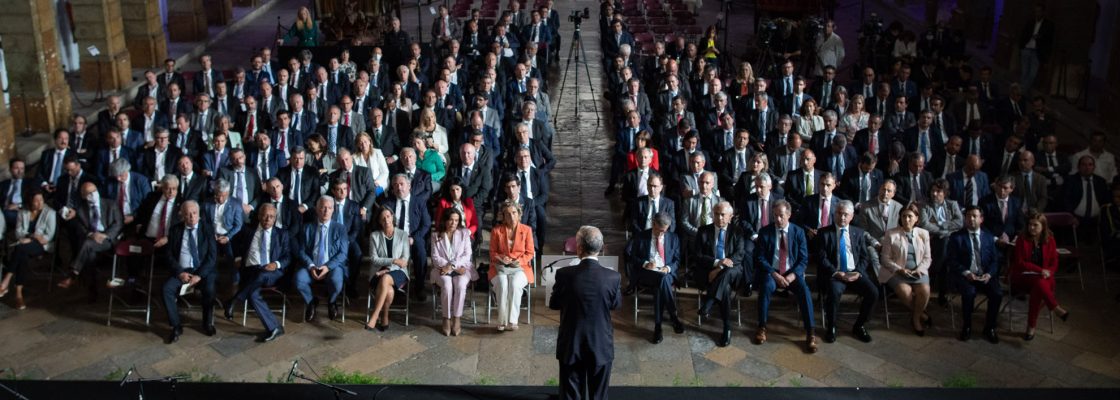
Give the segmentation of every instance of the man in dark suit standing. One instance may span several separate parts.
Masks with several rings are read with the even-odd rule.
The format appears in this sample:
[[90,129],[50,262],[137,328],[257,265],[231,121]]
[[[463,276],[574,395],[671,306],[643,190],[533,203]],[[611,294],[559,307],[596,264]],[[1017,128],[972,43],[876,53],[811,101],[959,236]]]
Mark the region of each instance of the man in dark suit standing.
[[758,329],[754,339],[757,344],[766,343],[766,327],[770,299],[777,288],[787,288],[793,293],[799,305],[799,309],[806,333],[806,352],[815,353],[818,347],[813,325],[814,321],[811,295],[803,274],[808,261],[808,253],[805,233],[799,226],[790,223],[791,207],[787,201],[778,200],[772,205],[776,221],[760,230],[755,253],[756,283],[760,288],[758,307],[759,312]]
[[999,283],[999,275],[1000,255],[996,248],[995,237],[982,228],[984,217],[981,209],[975,206],[969,206],[964,213],[965,229],[958,231],[950,237],[946,256],[948,273],[955,278],[961,295],[963,327],[958,338],[962,341],[971,339],[971,325],[974,303],[977,292],[986,294],[988,304],[983,335],[991,344],[999,343],[996,328],[1002,300],[1002,290]]
[[209,239],[213,237],[213,228],[201,222],[199,204],[194,201],[186,201],[181,208],[181,223],[172,226],[167,239],[163,262],[170,268],[171,275],[164,284],[162,293],[171,331],[166,341],[168,344],[177,342],[182,332],[182,328],[177,306],[178,297],[182,286],[187,285],[200,288],[202,297],[202,332],[209,337],[217,334],[213,321],[213,309],[215,292],[217,251],[215,241]]
[[680,265],[680,243],[676,235],[668,230],[674,220],[668,213],[658,213],[653,219],[652,228],[635,235],[629,242],[626,249],[627,269],[628,276],[632,276],[631,285],[638,284],[653,290],[655,299],[654,308],[654,332],[651,342],[658,345],[663,339],[661,326],[664,312],[668,312],[674,332],[680,334],[684,332],[684,326],[677,316],[676,301],[673,287]]
[[[413,264],[413,276],[421,276],[428,272],[427,267],[428,252],[426,244],[432,224],[430,215],[426,204],[428,199],[417,196],[411,189],[411,183],[406,175],[398,173],[391,178],[389,196],[382,204],[393,211],[393,215],[397,216],[397,228],[407,230],[411,240],[410,253]],[[422,302],[427,300],[425,285],[413,285],[412,289],[415,301]]]
[[706,288],[707,293],[699,311],[701,316],[709,317],[712,306],[718,306],[722,321],[722,334],[716,344],[720,347],[729,346],[731,338],[731,299],[737,289],[745,288],[749,296],[749,284],[752,274],[751,261],[748,255],[752,252],[753,244],[736,226],[730,224],[734,210],[728,201],[721,201],[715,205],[713,223],[700,227],[693,250],[695,255],[694,266],[696,270],[694,277],[700,286]]
[[1042,3],[1036,3],[1034,7],[1034,17],[1031,21],[1024,25],[1018,39],[1020,52],[1021,72],[1021,82],[1022,88],[1026,93],[1030,93],[1032,86],[1041,66],[1046,63],[1051,51],[1055,31],[1053,22],[1046,18],[1046,9]]
[[601,266],[597,258],[603,246],[603,237],[599,229],[591,226],[582,226],[576,235],[577,253],[581,260],[577,266],[562,268],[557,271],[549,305],[549,309],[560,310],[561,314],[556,354],[559,364],[560,399],[606,399],[614,353],[611,311],[620,308],[620,273]]
[[866,343],[872,340],[864,324],[868,319],[878,297],[877,283],[873,281],[868,273],[871,262],[864,231],[858,227],[850,225],[854,212],[854,204],[847,199],[838,203],[835,213],[834,224],[818,232],[816,239],[816,259],[818,263],[818,288],[829,288],[825,293],[825,333],[824,340],[829,343],[836,342],[836,314],[839,310],[840,299],[845,290],[850,287],[862,297],[859,314],[853,326],[853,336]]

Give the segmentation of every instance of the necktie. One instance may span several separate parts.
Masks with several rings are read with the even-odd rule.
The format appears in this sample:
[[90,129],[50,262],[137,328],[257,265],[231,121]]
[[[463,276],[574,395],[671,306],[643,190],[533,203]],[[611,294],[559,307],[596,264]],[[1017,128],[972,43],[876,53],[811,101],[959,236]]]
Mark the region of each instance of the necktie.
[[284,129],[280,131],[278,141],[278,145],[277,149],[282,151],[286,151],[288,149],[286,145],[286,138],[288,135],[288,130]]
[[[54,160],[54,164],[52,169],[51,178],[51,183],[57,183],[58,178],[61,173],[61,167],[63,160],[64,151],[60,151],[55,153]],[[115,149],[114,152],[115,155]],[[115,156],[114,159],[115,162]]]
[[843,174],[842,158],[838,153],[833,158],[833,172],[837,177]]
[[664,236],[659,237],[654,240],[656,240],[658,255],[663,265],[666,262],[665,257],[664,246],[663,241]]
[[240,197],[243,203],[248,201],[248,199],[244,198],[243,194],[245,189],[244,180],[244,175],[243,171],[241,172],[235,172],[235,190]]
[[1002,167],[1001,172],[1005,174],[1009,170],[1011,162],[1013,157],[1013,153],[1005,153],[1004,159]]
[[709,218],[710,210],[709,197],[703,197],[702,202],[700,214],[700,225],[702,226],[710,224],[710,216]]
[[302,198],[301,193],[301,171],[293,169],[293,176],[294,174],[293,181],[294,183],[291,189],[291,199],[297,201]]
[[181,184],[179,187],[179,193],[180,195],[184,194],[187,188],[189,187],[190,183],[190,179],[189,177],[181,176],[180,178]]
[[923,155],[927,160],[930,159],[929,146],[929,140],[928,131],[924,131],[920,133],[920,150]]
[[338,208],[339,212],[334,213],[334,220],[340,224],[344,223],[342,216],[343,212],[341,210],[345,209],[344,208],[343,204],[341,203],[340,202]]
[[812,172],[804,171],[805,179],[805,192],[806,196],[812,196],[814,193],[813,174]]
[[83,140],[84,136],[84,134],[82,135],[76,135],[75,138],[75,144],[74,149],[79,151],[82,147]]
[[1007,217],[1007,201],[1008,200],[1004,199],[1003,200],[999,200],[999,205],[1001,213],[1001,220],[1006,223]]
[[[346,172],[346,175],[347,187],[353,187],[352,181],[352,177],[353,173],[351,172]],[[348,198],[354,200],[356,195],[354,190],[348,190],[349,194]]]
[[318,235],[318,254],[316,260],[316,264],[321,266],[326,264],[327,260],[327,234],[329,225],[321,225]]
[[523,198],[529,198],[528,194],[528,190],[527,177],[526,171],[520,171],[519,175],[520,183],[520,196]]
[[767,199],[763,198],[761,201],[759,212],[760,218],[760,228],[769,225],[769,209],[767,205]]
[[1052,152],[1051,154],[1048,154],[1049,165],[1048,166],[1052,171],[1056,168],[1058,164],[1056,160],[1055,156]]
[[1019,107],[1016,100],[1011,100],[1012,107],[1014,112],[1017,117],[1021,117],[1022,115]]
[[100,215],[99,207],[95,202],[91,208],[91,225],[94,231],[98,232],[102,232],[102,225]]
[[331,126],[329,128],[328,143],[328,147],[331,153],[336,153],[337,147],[337,130],[338,130],[337,126]]
[[838,256],[838,262],[839,270],[845,272],[849,270],[846,253],[847,247],[847,228],[841,228],[839,233]]
[[255,113],[250,113],[249,116],[248,122],[246,126],[246,134],[254,134],[256,131],[255,117]]
[[464,183],[468,183],[470,182],[471,174],[471,168],[469,167],[464,167],[463,176],[463,181]]
[[293,114],[291,125],[291,126],[298,130],[299,128],[300,130],[300,118],[301,112],[297,112]]
[[955,159],[955,155],[950,154],[946,163],[946,166],[945,175],[955,172]]
[[186,233],[188,237],[188,247],[191,259],[191,269],[197,269],[200,256],[198,250],[197,241],[194,234],[195,228],[188,228]]
[[21,179],[14,179],[11,184],[11,186],[8,198],[8,204],[21,204],[20,198],[21,186]]
[[406,229],[406,220],[408,216],[409,212],[408,204],[408,200],[402,200],[400,204],[401,204],[401,209],[398,215],[402,216],[398,220],[398,228],[402,229]]
[[912,177],[911,200],[913,202],[917,202],[921,200],[923,192],[920,182],[920,175],[912,175]]
[[1085,218],[1091,217],[1092,213],[1093,204],[1093,200],[1092,179],[1088,177],[1085,178],[1085,191],[1084,196],[1086,200],[1085,213]]
[[970,267],[970,271],[975,275],[979,275],[982,272],[979,265],[980,263],[981,250],[981,246],[979,238],[979,233],[973,233],[970,235],[972,238],[972,262]]
[[965,201],[966,205],[974,205],[977,203],[974,201],[975,193],[974,180],[970,177],[966,177],[965,192]]
[[1028,196],[1033,192],[1032,189],[1032,181],[1031,177],[1032,177],[1030,172],[1027,172],[1022,175],[1024,175],[1025,189],[1025,193],[1028,194],[1027,198],[1032,198],[1032,196]]
[[265,230],[262,230],[260,235],[260,239],[258,244],[259,252],[259,259],[260,265],[264,266],[269,264],[267,244],[268,242],[267,236],[269,231]]
[[164,200],[164,206],[160,217],[157,234],[157,238],[162,238],[166,236],[167,221],[169,220],[170,207],[173,201],[169,200]]
[[343,125],[348,126],[350,126],[350,114],[349,112],[345,114],[344,113],[343,121]]
[[721,260],[725,258],[725,229],[720,228],[718,232],[715,251],[715,255],[717,260]]
[[828,226],[830,223],[830,207],[829,200],[822,197],[821,201],[819,227],[822,228]]
[[219,112],[224,115],[228,114],[227,110],[226,101],[224,98],[219,100]]
[[779,230],[780,235],[779,240],[778,256],[779,272],[781,275],[785,275],[787,270],[788,248],[786,238],[786,232],[783,230]]
[[734,178],[738,179],[738,175],[740,175],[745,169],[746,160],[745,159],[745,151],[740,151],[742,152],[738,152],[737,158],[736,177]]
[[793,82],[792,81],[792,77],[786,77],[785,80],[785,87],[784,94],[788,96],[788,95],[792,93]]
[[270,174],[270,170],[268,158],[268,154],[267,150],[260,153],[260,159],[258,163],[259,167],[259,175],[263,181],[267,181],[271,178]]
[[126,215],[128,214],[125,207],[126,199],[127,194],[126,183],[119,183],[118,186],[119,190],[118,191],[118,206],[122,213]]
[[869,174],[864,173],[860,180],[860,202],[868,201],[870,197],[870,183]]

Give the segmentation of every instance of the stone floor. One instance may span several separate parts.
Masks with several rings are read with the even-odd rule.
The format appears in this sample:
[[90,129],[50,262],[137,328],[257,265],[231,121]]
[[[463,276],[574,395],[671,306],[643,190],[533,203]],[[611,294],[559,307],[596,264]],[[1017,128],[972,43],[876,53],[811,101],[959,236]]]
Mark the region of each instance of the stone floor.
[[[392,381],[429,384],[487,384],[552,385],[557,375],[554,353],[559,313],[541,307],[542,290],[534,291],[533,323],[515,332],[499,333],[487,324],[466,325],[462,337],[443,337],[431,316],[431,304],[413,304],[410,327],[398,315],[388,332],[372,333],[362,330],[364,304],[350,306],[347,322],[301,323],[301,306],[290,307],[285,335],[274,343],[258,344],[252,340],[261,328],[252,315],[248,326],[219,319],[217,337],[207,337],[198,332],[199,312],[187,312],[186,333],[176,345],[162,344],[167,330],[162,311],[157,310],[149,327],[134,315],[115,320],[111,327],[105,325],[105,300],[88,306],[80,293],[43,292],[45,283],[28,287],[30,309],[20,312],[0,304],[0,368],[11,368],[10,376],[19,378],[95,380],[120,378],[122,371],[134,366],[146,377],[187,373],[197,378],[257,382],[275,381],[287,372],[293,360],[301,359],[301,370],[322,372],[329,367],[371,374]],[[695,325],[695,297],[680,297],[687,328],[685,335],[668,334],[661,345],[648,343],[652,322],[647,312],[634,324],[630,297],[615,315],[616,347],[614,385],[693,386],[875,386],[906,387],[966,386],[993,387],[1120,387],[1120,344],[1111,336],[1120,326],[1115,318],[1120,306],[1113,298],[1118,288],[1114,280],[1111,293],[1106,291],[1099,263],[1094,255],[1084,260],[1085,290],[1069,272],[1059,285],[1059,299],[1074,314],[1067,324],[1057,320],[1051,333],[1044,315],[1037,339],[1028,343],[1018,338],[1024,317],[1001,321],[1002,344],[992,345],[980,340],[957,342],[948,309],[930,306],[936,324],[925,338],[911,334],[901,304],[890,302],[894,325],[885,327],[881,305],[870,325],[875,342],[866,345],[844,334],[835,344],[823,344],[818,355],[804,354],[792,301],[777,300],[768,345],[749,344],[756,315],[754,298],[743,301],[743,327],[735,327],[732,346],[717,349],[713,341],[718,332],[712,323]],[[559,73],[555,73],[552,97],[561,111],[554,151],[559,162],[553,176],[553,200],[549,210],[552,239],[544,252],[555,253],[559,243],[580,225],[591,224],[605,229],[608,254],[618,254],[625,240],[617,217],[621,205],[603,198],[611,139],[602,93],[600,55],[593,23],[584,32],[592,84],[581,73],[578,96],[572,75],[560,100]],[[208,51],[217,54],[244,54],[253,43],[239,40],[213,44]],[[273,25],[270,17],[246,22],[243,28],[262,36]],[[560,12],[589,5],[595,14],[595,1],[558,0],[555,5]],[[479,318],[485,322],[485,295],[476,293]],[[714,15],[719,4],[707,1],[701,15]],[[405,11],[405,26],[415,27],[414,12]],[[572,36],[569,24],[560,32],[566,40]],[[1086,246],[1082,253],[1096,255],[1096,249]],[[605,119],[595,124],[596,109]],[[842,332],[852,322],[841,321]]]

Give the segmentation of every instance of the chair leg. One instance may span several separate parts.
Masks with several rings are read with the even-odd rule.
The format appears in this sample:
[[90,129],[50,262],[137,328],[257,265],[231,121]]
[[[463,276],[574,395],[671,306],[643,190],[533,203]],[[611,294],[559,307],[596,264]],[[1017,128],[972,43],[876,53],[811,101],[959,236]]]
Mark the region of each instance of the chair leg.
[[242,325],[243,327],[247,326],[248,303],[248,302],[247,298],[243,303],[243,312]]

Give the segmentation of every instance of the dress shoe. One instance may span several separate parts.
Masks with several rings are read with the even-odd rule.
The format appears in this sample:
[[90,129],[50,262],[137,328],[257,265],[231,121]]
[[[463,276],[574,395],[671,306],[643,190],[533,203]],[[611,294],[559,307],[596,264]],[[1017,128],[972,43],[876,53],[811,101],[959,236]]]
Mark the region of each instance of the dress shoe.
[[260,342],[269,342],[275,340],[284,334],[283,328],[279,327],[267,333],[261,337]]
[[755,342],[755,343],[760,345],[766,342],[767,338],[766,333],[766,327],[760,327],[756,333],[754,338]]
[[378,323],[376,326],[376,329],[380,332],[384,332],[388,329],[389,325],[387,324],[382,324]]
[[363,328],[364,330],[372,332],[376,330],[379,331],[380,329],[379,324],[375,324],[375,326],[363,325]]
[[1068,310],[1066,313],[1058,317],[1064,322],[1067,322],[1070,315],[1070,313]]
[[314,321],[316,314],[316,308],[318,303],[318,299],[312,299],[312,301],[305,305],[305,312],[304,314],[306,322],[310,322]]
[[717,344],[718,347],[726,347],[730,345],[731,339],[731,330],[726,328],[723,331],[721,336]]
[[995,329],[989,329],[985,329],[983,334],[986,340],[993,344],[999,344],[999,338],[997,333]]
[[652,335],[651,342],[654,344],[658,344],[662,342],[663,341],[663,337],[662,330],[661,326],[656,326],[654,330],[653,337]]
[[461,317],[454,317],[452,320],[452,336],[459,336],[461,333]]
[[23,298],[21,297],[16,297],[14,307],[18,310],[25,310],[27,307]]
[[966,327],[961,330],[961,331],[958,337],[959,341],[966,341],[970,340],[971,336],[971,329],[970,327]]
[[853,334],[856,338],[862,342],[867,343],[871,343],[872,339],[866,327],[861,325],[862,326],[857,326],[853,328]]
[[446,336],[451,336],[451,321],[448,317],[443,319],[442,328],[442,333]]
[[336,320],[338,316],[338,307],[337,303],[328,303],[328,319],[332,321]]
[[182,333],[182,327],[173,327],[170,333],[165,342],[169,345],[178,341]]
[[67,277],[58,283],[57,286],[58,287],[62,289],[68,289],[72,286],[74,282],[74,278],[72,277]]
[[712,301],[708,299],[705,299],[697,313],[703,318],[706,319],[710,318],[711,309],[713,305]]
[[818,352],[818,344],[817,337],[811,334],[807,336],[806,343],[806,351],[811,354]]
[[927,314],[923,313],[922,317],[922,321],[921,321],[924,327],[928,329],[933,327],[933,322],[931,317]]
[[623,291],[623,295],[626,296],[630,296],[635,294],[636,292],[636,285],[630,285],[625,289]]
[[749,297],[753,294],[753,284],[747,284],[743,290],[742,291],[742,295],[744,298]]
[[1035,335],[1034,333],[1030,332],[1026,333],[1025,333],[1023,337],[1023,340],[1027,341],[1031,341],[1034,339]]
[[202,333],[203,333],[207,336],[213,336],[217,333],[215,326],[212,324],[206,324],[208,325],[203,325],[202,329]]
[[234,316],[233,311],[234,306],[233,305],[233,299],[228,300],[223,308],[223,316],[228,320],[232,320]]
[[835,343],[837,335],[835,327],[827,327],[825,330],[824,341],[827,343]]
[[679,334],[683,334],[684,332],[684,326],[682,322],[679,318],[674,317],[673,319],[672,317],[671,323],[674,333]]

